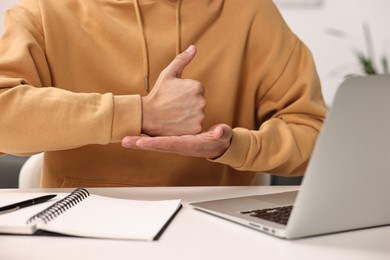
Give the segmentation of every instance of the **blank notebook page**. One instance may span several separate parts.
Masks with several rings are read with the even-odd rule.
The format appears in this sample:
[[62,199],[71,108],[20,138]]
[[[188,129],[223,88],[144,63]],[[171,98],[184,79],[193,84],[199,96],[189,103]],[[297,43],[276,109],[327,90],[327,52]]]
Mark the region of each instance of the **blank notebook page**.
[[177,210],[181,200],[146,201],[128,200],[104,197],[91,194],[90,196],[52,220],[43,226],[42,229],[49,231],[58,232],[69,235],[89,237],[100,237],[125,239],[134,238],[139,239],[152,240],[163,227],[171,217],[173,212]]

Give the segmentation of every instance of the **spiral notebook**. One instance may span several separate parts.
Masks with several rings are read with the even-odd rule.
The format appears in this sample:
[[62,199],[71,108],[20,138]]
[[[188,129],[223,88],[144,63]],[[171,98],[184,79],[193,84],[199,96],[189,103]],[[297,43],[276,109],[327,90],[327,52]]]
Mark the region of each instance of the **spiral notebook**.
[[[156,240],[181,206],[181,200],[157,200],[151,201],[122,199],[102,196],[91,194],[85,188],[79,188],[70,193],[57,193],[56,198],[46,202],[24,208],[8,213],[0,215],[0,233],[5,234],[19,234],[30,235],[48,232],[56,234],[82,237],[116,239],[145,240]],[[0,205],[1,206],[46,194],[48,193],[27,193],[10,192],[1,194]]]

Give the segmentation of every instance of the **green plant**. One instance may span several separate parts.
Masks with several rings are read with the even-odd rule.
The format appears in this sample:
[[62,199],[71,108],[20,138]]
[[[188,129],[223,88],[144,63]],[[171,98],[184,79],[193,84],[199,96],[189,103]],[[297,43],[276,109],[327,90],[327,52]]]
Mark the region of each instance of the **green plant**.
[[[381,69],[378,69],[375,62],[375,57],[373,44],[371,34],[369,27],[367,23],[363,23],[363,32],[365,41],[366,49],[366,53],[354,47],[353,46],[352,51],[357,59],[360,65],[362,72],[367,75],[381,74],[385,74],[389,73],[389,66],[387,57],[384,53],[380,58]],[[329,28],[327,31],[329,34],[339,38],[350,39],[349,35],[343,31],[337,29]]]

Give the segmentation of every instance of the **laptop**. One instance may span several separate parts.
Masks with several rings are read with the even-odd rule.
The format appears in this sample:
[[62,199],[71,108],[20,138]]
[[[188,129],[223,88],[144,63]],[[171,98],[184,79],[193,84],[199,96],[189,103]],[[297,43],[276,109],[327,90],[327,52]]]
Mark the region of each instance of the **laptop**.
[[299,191],[198,202],[189,204],[194,208],[278,237],[288,239],[293,239],[345,231],[381,226],[390,224],[390,74],[379,76],[359,76],[348,78],[341,84],[336,93],[331,107],[317,141]]

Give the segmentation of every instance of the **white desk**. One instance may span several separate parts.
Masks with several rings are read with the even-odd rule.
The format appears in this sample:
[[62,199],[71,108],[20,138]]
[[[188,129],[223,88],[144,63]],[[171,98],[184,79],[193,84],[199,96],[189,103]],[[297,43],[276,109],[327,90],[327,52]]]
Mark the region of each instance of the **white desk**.
[[[183,207],[162,235],[158,241],[150,242],[126,241],[61,237],[23,236],[0,236],[0,260],[9,260],[78,259],[108,260],[127,259],[187,259],[247,259],[287,259],[292,260],[313,259],[317,260],[324,259],[328,260],[342,259],[365,260],[390,259],[390,226],[342,233],[290,241],[276,238],[190,208],[187,203],[201,200],[269,193],[297,189],[297,187],[281,187],[255,186],[251,187],[178,187],[89,189],[92,193],[107,196],[136,199],[160,199],[181,198],[183,202]],[[8,190],[0,190],[0,197],[2,192]]]

